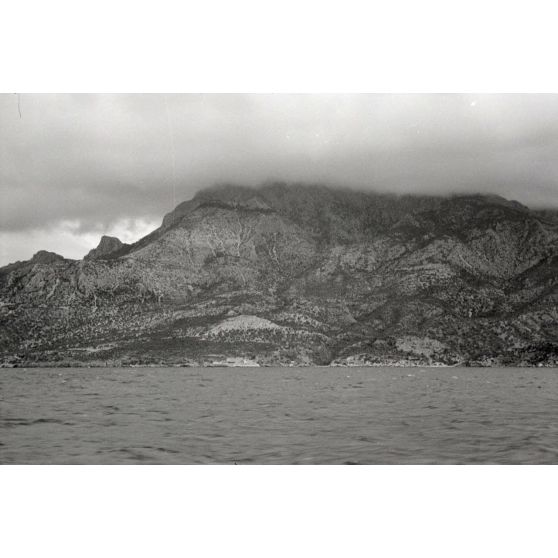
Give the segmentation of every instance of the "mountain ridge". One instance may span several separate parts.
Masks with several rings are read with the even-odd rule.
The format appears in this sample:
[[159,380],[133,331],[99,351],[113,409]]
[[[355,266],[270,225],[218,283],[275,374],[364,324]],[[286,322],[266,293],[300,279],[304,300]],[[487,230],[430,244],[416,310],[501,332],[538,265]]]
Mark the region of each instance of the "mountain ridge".
[[0,353],[5,365],[80,363],[202,364],[229,357],[248,358],[262,364],[385,364],[454,365],[458,363],[512,365],[555,365],[558,361],[558,223],[548,211],[536,210],[498,196],[469,193],[449,197],[379,194],[315,185],[270,183],[257,188],[223,184],[199,192],[164,216],[161,226],[133,244],[125,245],[116,239],[101,240],[100,246],[81,261],[49,256],[43,261],[18,262],[0,269]]

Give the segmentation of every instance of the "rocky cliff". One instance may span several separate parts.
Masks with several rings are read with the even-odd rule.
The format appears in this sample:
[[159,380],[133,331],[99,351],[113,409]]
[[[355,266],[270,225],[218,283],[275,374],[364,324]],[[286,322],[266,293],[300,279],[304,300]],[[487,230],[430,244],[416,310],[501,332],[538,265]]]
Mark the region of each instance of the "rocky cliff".
[[225,185],[202,191],[164,217],[161,227],[131,246],[105,236],[98,248],[81,261],[67,260],[56,254],[41,252],[32,259],[0,268],[0,349],[3,362],[10,365],[86,363],[94,365],[148,363],[184,364],[221,362],[225,357],[241,357],[264,364],[394,364],[555,365],[558,361],[558,221],[552,211],[533,211],[518,203],[495,196],[471,195],[450,197],[396,196],[297,184],[269,184],[257,189]]
[[84,259],[101,259],[113,256],[118,252],[126,248],[128,245],[124,244],[117,238],[103,235],[97,247],[93,249],[86,255]]

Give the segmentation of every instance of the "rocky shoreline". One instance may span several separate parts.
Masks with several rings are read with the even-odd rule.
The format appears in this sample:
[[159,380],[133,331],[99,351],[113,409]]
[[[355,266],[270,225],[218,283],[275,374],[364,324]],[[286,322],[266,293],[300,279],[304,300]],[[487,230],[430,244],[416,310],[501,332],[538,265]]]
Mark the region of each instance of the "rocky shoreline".
[[256,360],[245,363],[209,362],[186,361],[182,362],[136,362],[132,363],[124,361],[72,361],[68,360],[56,361],[29,361],[8,359],[0,364],[0,368],[18,368],[22,369],[29,368],[236,368],[271,367],[290,368],[294,367],[301,368],[307,367],[368,368],[390,367],[397,368],[465,368],[469,367],[476,368],[558,368],[558,361],[532,363],[523,361],[510,364],[503,364],[494,360],[474,361],[466,361],[455,364],[424,362],[419,362],[412,360],[391,360],[371,362],[347,363],[334,362],[327,364],[318,365],[308,362],[292,363],[264,361],[260,363]]

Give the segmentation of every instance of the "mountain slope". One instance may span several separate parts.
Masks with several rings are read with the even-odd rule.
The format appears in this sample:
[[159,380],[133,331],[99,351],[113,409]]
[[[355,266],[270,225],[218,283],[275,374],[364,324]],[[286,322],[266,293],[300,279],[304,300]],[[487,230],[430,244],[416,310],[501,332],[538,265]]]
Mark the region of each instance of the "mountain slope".
[[79,362],[154,363],[212,362],[230,356],[249,357],[263,364],[394,363],[554,364],[558,359],[558,223],[545,214],[496,196],[414,197],[359,192],[308,185],[269,184],[256,189],[226,185],[204,190],[166,215],[160,228],[130,246],[105,236],[99,247],[80,262],[42,253],[29,260],[0,269],[0,351],[6,364]]

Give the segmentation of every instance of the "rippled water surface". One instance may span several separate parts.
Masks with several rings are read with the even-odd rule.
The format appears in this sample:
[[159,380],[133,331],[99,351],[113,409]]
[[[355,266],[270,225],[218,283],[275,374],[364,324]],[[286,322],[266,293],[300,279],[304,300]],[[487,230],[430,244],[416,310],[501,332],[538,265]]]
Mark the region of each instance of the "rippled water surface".
[[5,369],[0,371],[0,463],[117,464],[157,463],[162,464],[219,463],[291,464],[518,463],[558,463],[558,370],[553,369],[389,368],[158,368],[82,369]]

